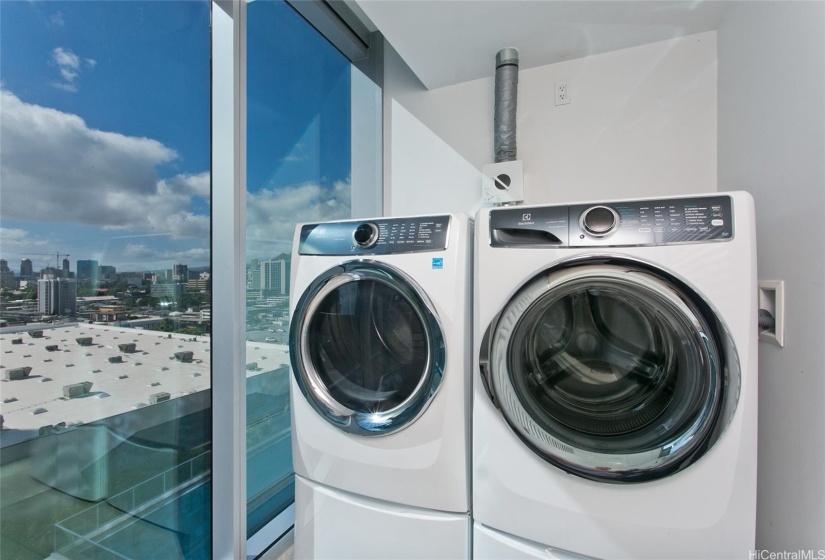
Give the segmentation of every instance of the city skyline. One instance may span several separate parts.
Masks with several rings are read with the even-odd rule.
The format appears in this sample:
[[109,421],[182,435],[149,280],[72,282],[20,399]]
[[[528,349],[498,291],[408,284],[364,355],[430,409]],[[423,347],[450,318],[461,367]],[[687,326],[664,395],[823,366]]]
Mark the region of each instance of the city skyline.
[[[42,2],[3,2],[0,24],[0,133],[3,143],[0,178],[3,185],[0,232],[2,257],[12,263],[29,256],[37,269],[52,266],[35,253],[81,255],[125,270],[136,271],[170,267],[174,262],[187,262],[196,267],[210,265],[210,133],[209,2],[117,2],[100,11],[94,2]],[[349,217],[349,64],[339,53],[318,47],[319,39],[308,26],[295,26],[282,36],[261,31],[250,34],[249,87],[249,149],[247,197],[247,259],[289,251],[295,222]],[[270,25],[275,18],[295,17],[282,2],[264,2],[256,10],[269,13],[250,21],[250,27]],[[305,54],[271,57],[272,52],[290,52],[293,44],[302,44],[317,57],[320,74],[306,72]],[[284,76],[300,76],[311,85],[300,99],[279,85]],[[130,30],[112,34],[109,28]]]
[[[70,266],[58,268],[52,266],[51,261],[46,258],[43,262],[43,266],[37,266],[38,261],[22,256],[20,262],[27,260],[32,263],[32,270],[35,275],[46,269],[63,270],[69,270],[76,274],[79,268],[78,263],[89,262],[94,262],[99,267],[111,266],[92,259],[86,259],[80,258],[70,262]],[[118,270],[118,274],[143,273],[166,271],[173,271],[175,266],[183,265],[191,271],[203,272],[212,268],[210,264],[198,266],[193,266],[188,263],[182,262],[175,262],[167,266],[163,267],[146,268],[137,270]],[[253,267],[264,261],[287,260],[291,260],[291,255],[283,252],[270,256],[247,257],[245,265],[246,268]],[[5,256],[0,256],[0,261],[4,261],[11,271],[20,271],[20,265],[15,266],[15,261],[5,258]],[[72,270],[71,262],[74,262],[74,270]],[[25,276],[17,273],[15,275],[19,277]]]

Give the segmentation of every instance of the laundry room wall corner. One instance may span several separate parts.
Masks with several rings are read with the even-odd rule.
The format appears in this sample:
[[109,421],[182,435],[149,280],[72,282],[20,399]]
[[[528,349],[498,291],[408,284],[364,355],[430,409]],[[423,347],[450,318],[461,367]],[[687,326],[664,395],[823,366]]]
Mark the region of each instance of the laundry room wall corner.
[[[519,75],[518,128],[519,159],[524,161],[525,183],[524,204],[540,204],[594,199],[678,195],[717,191],[717,72],[716,31],[709,32],[522,70]],[[480,79],[427,91],[396,54],[395,69],[390,63],[384,92],[445,142],[448,147],[477,169],[493,161],[493,77]],[[558,79],[571,81],[572,103],[556,107],[549,93]],[[393,150],[392,166],[403,164],[404,158],[417,158],[419,154]],[[392,184],[391,197],[406,195],[405,185]]]
[[825,2],[746,2],[730,4],[723,14],[718,31],[719,85],[719,188],[748,190],[755,199],[759,279],[784,279],[786,290],[786,344],[784,348],[762,343],[759,349],[759,429],[757,549],[772,551],[825,550],[825,445],[825,381],[823,340],[825,335],[825,244],[820,225],[825,206]]

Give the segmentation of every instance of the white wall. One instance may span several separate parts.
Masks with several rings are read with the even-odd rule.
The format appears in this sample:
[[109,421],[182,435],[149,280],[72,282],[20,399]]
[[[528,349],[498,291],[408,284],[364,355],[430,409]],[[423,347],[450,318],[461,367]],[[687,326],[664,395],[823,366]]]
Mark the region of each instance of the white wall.
[[719,189],[743,188],[756,198],[758,269],[759,279],[784,279],[786,283],[786,348],[760,343],[759,356],[760,366],[757,548],[774,551],[825,550],[825,316],[825,237],[821,226],[825,209],[825,2],[733,2],[718,28],[719,92]]
[[393,163],[391,172],[392,192],[390,196],[388,214],[394,216],[424,214],[440,212],[465,212],[472,215],[480,206],[478,192],[481,179],[481,173],[397,102],[392,101],[391,107],[392,129],[391,159]]
[[[716,191],[716,158],[716,33],[710,32],[521,71],[519,78],[518,122],[518,150],[525,167],[525,203],[532,204]],[[389,63],[384,93],[393,98],[477,169],[493,160],[493,78],[483,79],[428,91],[407,71],[391,70],[404,62]],[[554,81],[570,80],[572,96],[570,105],[555,106],[553,100]],[[391,184],[390,197],[409,196],[406,184]],[[393,168],[401,159],[415,155],[393,151]],[[474,186],[473,198],[479,197],[479,186]]]

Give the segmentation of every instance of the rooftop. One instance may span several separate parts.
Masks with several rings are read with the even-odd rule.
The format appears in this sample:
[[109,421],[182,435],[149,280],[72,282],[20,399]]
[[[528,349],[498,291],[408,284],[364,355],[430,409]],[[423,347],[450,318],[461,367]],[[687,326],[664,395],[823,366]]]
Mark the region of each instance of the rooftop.
[[[67,426],[88,423],[150,405],[150,396],[166,392],[171,399],[209,389],[211,365],[210,338],[90,324],[64,324],[50,328],[40,325],[0,329],[0,379],[0,412],[3,416],[2,447],[37,436],[39,428],[64,422]],[[247,377],[255,376],[289,363],[287,346],[278,344],[248,342],[247,347],[247,365]],[[89,392],[73,398],[64,396],[64,386],[92,382]],[[8,370],[31,367],[29,374],[21,379],[5,381]],[[176,359],[175,353],[191,352],[191,363]],[[121,351],[119,345],[135,343],[134,352]],[[39,330],[44,334],[39,338],[30,337],[29,332]],[[77,339],[91,338],[90,345],[82,345]]]

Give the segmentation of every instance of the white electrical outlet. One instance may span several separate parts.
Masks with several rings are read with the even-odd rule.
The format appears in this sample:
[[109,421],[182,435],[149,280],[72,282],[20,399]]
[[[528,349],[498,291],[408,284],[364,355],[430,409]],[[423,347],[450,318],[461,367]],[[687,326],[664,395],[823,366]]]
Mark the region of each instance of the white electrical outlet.
[[571,102],[570,81],[560,81],[555,83],[555,105],[561,105],[568,104]]

